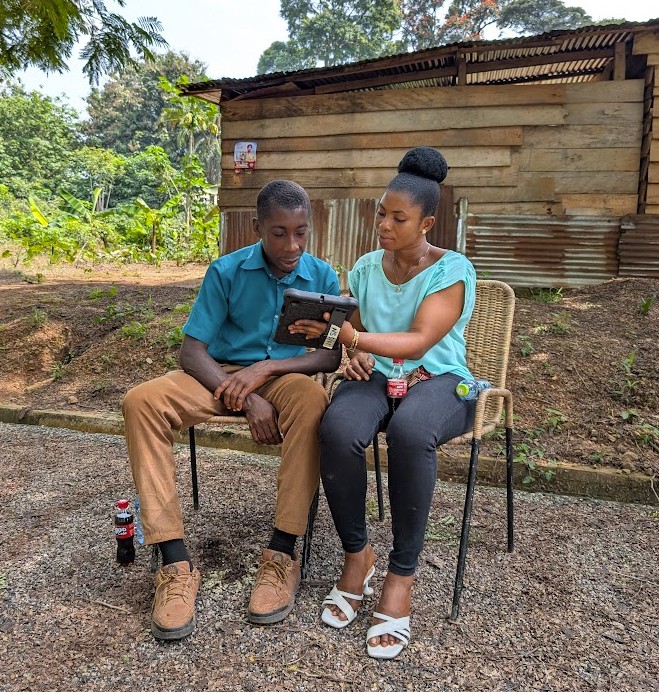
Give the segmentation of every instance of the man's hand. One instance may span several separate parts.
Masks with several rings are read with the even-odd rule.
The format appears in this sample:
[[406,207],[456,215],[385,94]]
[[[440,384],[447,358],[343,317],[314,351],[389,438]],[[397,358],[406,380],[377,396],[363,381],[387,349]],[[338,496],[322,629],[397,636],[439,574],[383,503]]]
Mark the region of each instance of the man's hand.
[[375,364],[373,357],[369,354],[365,352],[358,351],[350,361],[345,370],[346,379],[357,380],[369,380]]
[[259,444],[280,444],[282,439],[277,422],[278,418],[276,410],[268,401],[257,395],[252,395],[245,407],[244,414],[247,418],[251,434],[255,442]]
[[269,374],[269,364],[273,361],[260,361],[227,376],[225,380],[216,388],[213,395],[215,400],[222,398],[223,402],[228,409],[235,412],[242,411],[246,397],[268,381],[272,375]]

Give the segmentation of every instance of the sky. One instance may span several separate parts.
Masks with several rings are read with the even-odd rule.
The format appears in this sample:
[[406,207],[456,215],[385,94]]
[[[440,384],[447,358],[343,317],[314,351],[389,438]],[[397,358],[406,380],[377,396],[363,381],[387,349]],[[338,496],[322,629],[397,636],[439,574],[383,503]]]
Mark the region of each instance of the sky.
[[[173,51],[187,53],[190,57],[208,65],[207,73],[210,78],[217,79],[222,77],[241,78],[255,76],[259,56],[272,42],[287,39],[286,23],[279,15],[280,0],[127,0],[123,10],[113,0],[107,0],[107,8],[133,21],[140,16],[156,16],[163,25],[162,34]],[[70,71],[61,75],[56,73],[46,74],[33,68],[18,75],[27,89],[37,89],[52,97],[64,95],[68,101],[81,115],[85,115],[85,98],[91,89],[81,70],[82,62],[73,57],[69,62]],[[583,7],[595,20],[622,16],[629,21],[645,21],[659,16],[658,0],[635,0],[625,3],[614,0],[565,0],[566,5]]]

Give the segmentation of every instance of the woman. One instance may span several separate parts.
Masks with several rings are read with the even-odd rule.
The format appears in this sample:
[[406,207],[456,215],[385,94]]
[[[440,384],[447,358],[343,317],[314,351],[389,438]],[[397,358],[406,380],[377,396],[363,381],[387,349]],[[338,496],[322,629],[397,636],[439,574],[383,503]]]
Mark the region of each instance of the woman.
[[[321,476],[333,519],[345,553],[341,578],[325,600],[321,619],[331,627],[343,628],[354,620],[363,595],[373,593],[368,584],[373,573],[376,556],[368,541],[365,517],[366,473],[365,450],[379,430],[386,430],[388,450],[388,483],[392,520],[393,542],[386,578],[367,638],[367,653],[374,658],[395,658],[410,640],[409,618],[412,586],[422,547],[436,478],[436,446],[468,430],[473,423],[475,403],[461,400],[454,391],[459,380],[471,376],[466,364],[464,329],[472,313],[475,297],[475,272],[470,262],[461,254],[430,245],[425,236],[434,225],[440,187],[449,169],[443,156],[431,147],[418,147],[408,151],[398,166],[398,174],[388,185],[378,205],[375,226],[381,248],[360,258],[348,275],[351,294],[359,300],[359,310],[341,329],[338,341],[348,348],[350,361],[321,424]],[[391,415],[385,386],[394,358],[403,359],[411,385],[406,396]],[[290,329],[316,338],[323,324],[301,320]]]

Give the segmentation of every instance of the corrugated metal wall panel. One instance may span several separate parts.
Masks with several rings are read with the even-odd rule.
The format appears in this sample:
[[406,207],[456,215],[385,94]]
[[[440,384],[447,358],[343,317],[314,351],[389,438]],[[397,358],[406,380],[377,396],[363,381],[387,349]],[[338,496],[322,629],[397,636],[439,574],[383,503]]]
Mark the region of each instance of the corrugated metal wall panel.
[[620,262],[619,273],[620,277],[646,277],[659,278],[659,216],[648,215],[624,217],[621,223],[621,235],[619,247]]
[[618,275],[617,249],[620,232],[619,219],[588,217],[568,217],[473,215],[468,217],[467,238],[467,255],[473,262],[480,276],[502,280],[514,286],[576,287],[603,282]]

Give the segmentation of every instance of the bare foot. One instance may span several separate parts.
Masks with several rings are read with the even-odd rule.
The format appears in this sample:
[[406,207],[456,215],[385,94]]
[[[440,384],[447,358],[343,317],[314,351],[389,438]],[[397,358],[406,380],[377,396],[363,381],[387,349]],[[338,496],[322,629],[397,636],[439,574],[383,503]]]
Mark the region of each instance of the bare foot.
[[[348,593],[357,594],[363,594],[364,582],[366,576],[375,562],[376,556],[369,543],[363,550],[357,553],[345,553],[344,558],[344,563],[341,576],[336,586],[340,590]],[[337,606],[331,605],[327,606],[334,616],[342,620],[347,620],[346,616]],[[361,601],[347,598],[347,600],[355,612],[361,604]]]
[[[410,615],[412,588],[414,575],[404,577],[388,572],[386,576],[381,595],[376,611],[394,618],[398,618]],[[369,645],[374,646],[380,645],[384,647],[401,643],[394,635],[383,635],[379,637],[373,637],[368,640]],[[372,618],[373,626],[383,621],[377,618]]]

